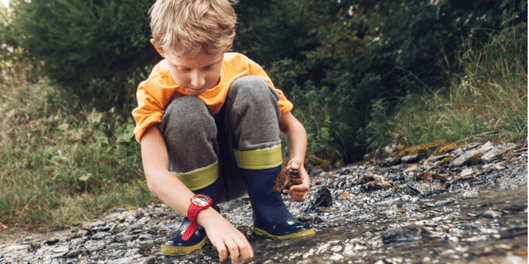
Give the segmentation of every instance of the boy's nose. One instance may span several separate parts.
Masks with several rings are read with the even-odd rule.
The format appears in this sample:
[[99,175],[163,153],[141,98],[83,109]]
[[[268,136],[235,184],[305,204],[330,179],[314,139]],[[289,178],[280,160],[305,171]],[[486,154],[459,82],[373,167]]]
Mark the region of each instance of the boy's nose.
[[193,89],[198,89],[203,88],[203,87],[205,84],[205,75],[200,73],[201,72],[195,71],[191,76],[191,85]]

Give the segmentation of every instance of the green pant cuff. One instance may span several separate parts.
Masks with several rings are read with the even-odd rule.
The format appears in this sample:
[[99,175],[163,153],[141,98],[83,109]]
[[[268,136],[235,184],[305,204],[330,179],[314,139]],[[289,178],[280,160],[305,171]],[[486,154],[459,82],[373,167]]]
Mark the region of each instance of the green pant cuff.
[[204,188],[212,184],[217,180],[219,176],[219,172],[218,161],[206,167],[198,169],[188,173],[173,173],[192,191],[199,190]]
[[274,147],[266,149],[261,149],[245,151],[234,150],[234,154],[236,162],[239,168],[244,169],[257,170],[274,168],[279,166],[283,163],[282,159],[281,144]]

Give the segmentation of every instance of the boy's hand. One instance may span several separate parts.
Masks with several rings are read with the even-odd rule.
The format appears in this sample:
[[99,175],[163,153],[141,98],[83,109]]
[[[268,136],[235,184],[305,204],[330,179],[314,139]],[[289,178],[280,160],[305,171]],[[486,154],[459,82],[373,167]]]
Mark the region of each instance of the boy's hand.
[[294,201],[299,202],[303,202],[306,198],[307,191],[309,190],[310,186],[308,173],[306,171],[301,160],[297,158],[293,158],[295,159],[290,160],[287,166],[295,170],[297,169],[299,172],[302,182],[303,183],[299,185],[295,185],[290,188],[290,190],[285,190],[282,192],[289,194]]
[[205,228],[208,238],[219,253],[219,258],[223,261],[227,261],[229,255],[234,263],[240,260],[244,260],[252,258],[254,256],[252,247],[244,235],[223,217],[219,215],[221,217],[213,217],[206,221],[203,226]]

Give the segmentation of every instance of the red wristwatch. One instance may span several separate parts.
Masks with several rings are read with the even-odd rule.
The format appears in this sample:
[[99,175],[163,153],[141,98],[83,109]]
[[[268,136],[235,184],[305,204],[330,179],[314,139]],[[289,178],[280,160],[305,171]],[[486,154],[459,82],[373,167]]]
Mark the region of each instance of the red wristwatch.
[[191,199],[191,204],[188,209],[187,216],[191,223],[184,233],[182,237],[182,241],[187,241],[199,227],[199,225],[196,221],[197,216],[199,212],[208,208],[212,205],[213,201],[209,196],[202,194],[195,194]]

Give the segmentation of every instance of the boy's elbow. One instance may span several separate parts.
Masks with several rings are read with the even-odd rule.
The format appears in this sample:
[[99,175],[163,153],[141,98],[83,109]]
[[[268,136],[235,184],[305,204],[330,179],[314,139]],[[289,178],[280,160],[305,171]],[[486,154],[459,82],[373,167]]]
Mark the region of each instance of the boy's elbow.
[[156,186],[157,186],[156,184],[155,177],[153,177],[152,172],[146,170],[145,173],[146,180],[147,186],[151,192],[155,194],[157,189]]

